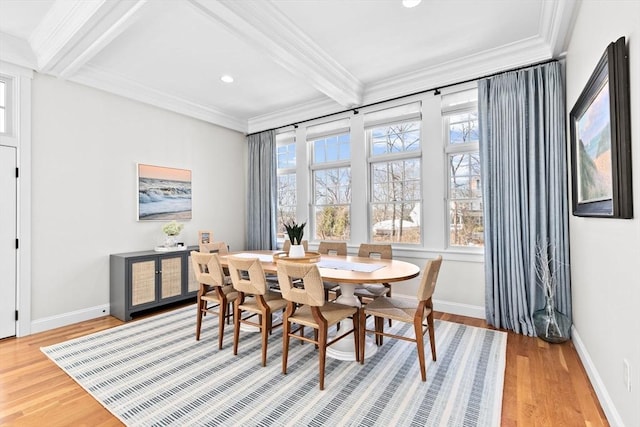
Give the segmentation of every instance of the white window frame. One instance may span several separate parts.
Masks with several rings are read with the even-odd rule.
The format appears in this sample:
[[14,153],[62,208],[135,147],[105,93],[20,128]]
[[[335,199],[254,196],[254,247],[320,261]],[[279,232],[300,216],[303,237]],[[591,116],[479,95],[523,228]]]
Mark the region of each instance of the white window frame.
[[482,196],[471,198],[453,198],[451,192],[451,177],[450,158],[455,155],[476,154],[479,156],[479,141],[464,143],[451,143],[450,138],[450,117],[457,115],[476,112],[478,111],[477,100],[457,103],[451,106],[444,106],[442,112],[444,152],[445,172],[446,170],[445,183],[446,189],[445,193],[446,197],[445,206],[445,229],[444,227],[446,245],[447,249],[476,251],[480,249],[483,250],[484,245],[474,246],[470,245],[466,246],[452,244],[450,236],[450,232],[452,225],[451,221],[450,208],[452,202],[455,201],[469,203],[478,203],[481,207],[483,202]]
[[[387,120],[370,125],[365,130],[365,137],[367,142],[368,184],[368,230],[367,241],[373,242],[372,229],[374,224],[373,213],[374,198],[373,195],[374,190],[373,188],[374,182],[373,171],[374,165],[383,164],[396,161],[413,160],[419,160],[419,168],[418,177],[420,177],[420,182],[419,199],[407,201],[417,203],[420,207],[420,221],[419,219],[420,231],[419,242],[415,243],[395,242],[384,240],[379,243],[391,243],[398,246],[422,246],[424,243],[422,221],[423,192],[424,184],[422,177],[423,159],[423,147],[422,130],[423,124],[420,113],[420,106],[418,106],[418,114],[405,117],[390,118]],[[396,153],[387,153],[373,156],[373,144],[372,131],[377,128],[386,127],[409,122],[418,122],[418,127],[416,130],[420,136],[419,145],[417,149],[413,151],[404,151]],[[385,203],[392,203],[391,200]]]
[[[349,169],[350,180],[349,184],[350,188],[350,194],[353,187],[351,183],[353,178],[352,171],[352,162],[353,152],[351,148],[352,142],[350,129],[339,129],[335,131],[316,135],[308,136],[307,141],[310,147],[311,152],[309,165],[310,199],[310,219],[311,227],[309,239],[313,241],[320,241],[315,237],[317,236],[316,209],[319,207],[325,207],[331,205],[320,205],[316,204],[316,191],[315,174],[320,171],[336,169]],[[315,149],[314,145],[316,141],[323,140],[334,136],[338,137],[345,134],[349,135],[350,141],[350,155],[348,159],[333,161],[326,161],[321,163],[317,163],[315,157]],[[351,225],[352,227],[352,212],[351,207],[353,200],[351,196],[348,204],[335,204],[332,206],[345,206],[349,212],[349,240],[352,236]]]
[[15,78],[5,74],[0,74],[0,82],[4,83],[5,89],[4,106],[0,105],[0,114],[2,114],[4,118],[5,129],[0,131],[0,135],[7,136],[14,136],[14,105],[16,104],[13,93],[15,84]]
[[[283,132],[276,135],[276,144],[277,148],[285,146],[292,147],[295,153],[297,149],[296,138],[294,132]],[[290,206],[285,205],[290,208],[295,212],[297,208],[297,185],[298,187],[297,178],[297,157],[294,165],[289,167],[283,168],[277,167],[277,176],[278,178],[282,176],[291,175],[296,179],[296,188],[293,192],[296,193],[296,203]],[[278,242],[282,242],[284,239],[284,235],[277,237]],[[275,228],[279,231],[280,224],[278,223]],[[277,214],[280,206],[276,206]],[[280,200],[280,196],[278,193],[278,200]]]
[[[396,122],[409,117],[413,112],[400,108],[416,102],[420,102],[420,135],[421,151],[415,155],[421,157],[421,206],[420,219],[422,244],[409,244],[393,243],[394,257],[423,259],[443,254],[447,260],[477,263],[484,262],[484,247],[448,246],[448,221],[449,209],[447,204],[448,178],[447,155],[443,146],[443,97],[468,90],[476,90],[476,81],[442,89],[441,94],[426,92],[341,113],[335,116],[299,123],[294,130],[297,144],[297,207],[296,212],[298,221],[307,221],[305,232],[312,250],[319,243],[316,238],[313,171],[319,168],[331,168],[350,165],[351,183],[350,228],[348,246],[349,253],[357,253],[360,243],[370,241],[372,236],[369,204],[370,200],[370,170],[368,140],[366,136],[366,129],[384,122]],[[330,134],[338,134],[344,132],[350,133],[351,153],[350,162],[328,162],[317,165],[313,164],[313,148],[311,142]],[[397,114],[388,114],[383,110],[394,110]]]

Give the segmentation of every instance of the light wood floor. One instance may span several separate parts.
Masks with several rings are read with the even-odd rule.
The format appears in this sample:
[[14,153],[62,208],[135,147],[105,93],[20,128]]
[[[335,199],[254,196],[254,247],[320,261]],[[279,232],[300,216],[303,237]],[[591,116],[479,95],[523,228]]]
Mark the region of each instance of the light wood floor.
[[[44,355],[39,348],[122,324],[118,319],[108,316],[22,338],[12,338],[0,340],[0,425],[33,426],[118,426],[122,424]],[[599,404],[574,347],[571,342],[551,345],[538,339],[509,333],[508,338],[501,426],[587,426],[592,427],[609,425]],[[482,320],[452,315],[437,313],[437,318],[486,328],[486,323]]]

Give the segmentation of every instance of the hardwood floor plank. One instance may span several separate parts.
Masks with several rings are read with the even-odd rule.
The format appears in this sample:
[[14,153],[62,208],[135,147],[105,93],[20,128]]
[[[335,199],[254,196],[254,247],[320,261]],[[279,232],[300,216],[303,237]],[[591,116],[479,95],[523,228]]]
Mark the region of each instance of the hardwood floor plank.
[[[44,355],[39,348],[123,324],[120,320],[108,316],[22,338],[11,338],[0,341],[0,425],[23,426],[121,426],[122,423]],[[575,349],[572,343],[550,344],[538,339],[508,332],[501,425],[505,427],[518,426],[540,426],[544,427],[571,426],[605,427],[609,425]],[[484,320],[436,312],[435,318],[490,329]]]

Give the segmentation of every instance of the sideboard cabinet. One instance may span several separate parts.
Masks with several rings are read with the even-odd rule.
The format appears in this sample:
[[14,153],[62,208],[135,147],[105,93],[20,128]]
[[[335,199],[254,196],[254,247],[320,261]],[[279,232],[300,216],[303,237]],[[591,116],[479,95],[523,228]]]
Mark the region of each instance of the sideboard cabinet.
[[195,298],[199,286],[195,279],[190,257],[190,250],[197,250],[197,247],[189,247],[184,250],[168,252],[145,251],[116,254],[110,255],[110,314],[124,321],[131,320],[134,313],[158,307],[179,301]]

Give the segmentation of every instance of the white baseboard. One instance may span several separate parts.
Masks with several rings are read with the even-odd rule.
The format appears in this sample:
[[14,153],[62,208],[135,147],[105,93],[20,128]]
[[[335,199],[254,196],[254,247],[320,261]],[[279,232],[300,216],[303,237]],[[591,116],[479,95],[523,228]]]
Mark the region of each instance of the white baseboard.
[[33,334],[68,325],[108,315],[110,314],[110,309],[109,304],[99,306],[91,307],[84,309],[35,320],[31,321],[31,334]]
[[476,306],[467,304],[438,300],[434,300],[434,310],[451,314],[459,315],[476,318],[482,319],[486,319],[485,312],[485,308],[480,306]]
[[574,325],[572,328],[571,338],[583,365],[594,389],[608,421],[612,427],[624,427],[624,423],[621,418],[591,358]]

